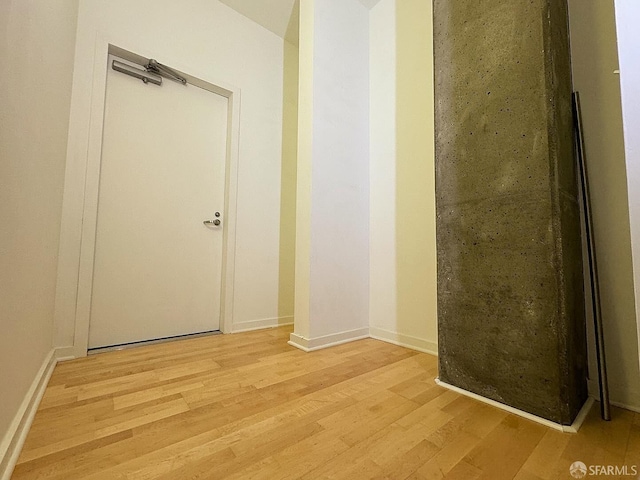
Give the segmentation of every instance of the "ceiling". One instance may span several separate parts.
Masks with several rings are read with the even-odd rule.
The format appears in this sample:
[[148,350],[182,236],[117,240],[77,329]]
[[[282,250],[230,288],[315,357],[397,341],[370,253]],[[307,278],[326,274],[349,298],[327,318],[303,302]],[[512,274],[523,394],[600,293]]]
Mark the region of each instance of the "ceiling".
[[282,38],[286,37],[296,0],[219,0],[223,3],[227,5],[243,15],[266,28]]
[[[295,44],[298,44],[298,23],[299,15],[298,0],[219,0],[223,3],[250,19],[266,28],[282,38]],[[380,0],[357,0],[370,9],[377,4]]]

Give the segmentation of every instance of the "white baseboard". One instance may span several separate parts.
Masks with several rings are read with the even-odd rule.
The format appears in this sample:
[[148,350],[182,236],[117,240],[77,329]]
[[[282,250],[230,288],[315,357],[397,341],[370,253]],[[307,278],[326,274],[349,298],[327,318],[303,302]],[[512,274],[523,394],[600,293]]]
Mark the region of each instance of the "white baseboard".
[[293,333],[290,334],[290,339],[288,344],[306,352],[314,351],[362,339],[369,338],[369,328],[367,327],[362,328],[314,338],[308,339]]
[[45,359],[28,391],[0,445],[0,480],[9,480],[14,469],[32,423],[39,405],[54,369],[59,359],[57,349],[52,349]]
[[610,401],[611,405],[638,413],[640,413],[640,406],[630,405],[614,401]]
[[586,401],[573,422],[571,426],[563,426],[563,431],[570,433],[577,433],[595,403],[593,397],[588,396]]
[[57,362],[60,362],[74,359],[85,356],[87,352],[85,352],[79,356],[76,347],[60,347],[55,350],[55,354]]
[[[614,397],[610,399],[610,404],[614,406],[635,412],[640,413],[640,394],[636,395],[634,391],[629,396],[634,398],[623,400],[619,400]],[[595,400],[599,401],[600,395],[599,385],[597,379],[588,379],[588,389],[589,395],[593,397]],[[610,391],[612,390],[612,386],[610,383]]]
[[390,331],[376,327],[370,327],[370,335],[372,338],[415,350],[432,355],[437,356],[438,354],[437,343],[423,339]]
[[243,322],[237,323],[232,326],[232,333],[236,333],[245,332],[262,329],[276,327],[291,325],[294,323],[294,316],[286,316],[284,317],[280,317],[263,319]]
[[569,433],[577,433],[580,427],[584,421],[594,403],[593,397],[588,397],[573,423],[569,426],[556,423],[538,416],[529,413],[504,404],[443,382],[438,378],[436,378],[436,383],[441,386],[448,389],[503,410],[562,432]]

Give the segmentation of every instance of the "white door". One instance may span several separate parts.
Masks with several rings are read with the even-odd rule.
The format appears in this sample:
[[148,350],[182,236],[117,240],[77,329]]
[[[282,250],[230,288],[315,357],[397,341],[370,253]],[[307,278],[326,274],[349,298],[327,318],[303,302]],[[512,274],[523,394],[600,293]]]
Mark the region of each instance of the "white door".
[[[112,70],[110,56],[109,64],[104,125],[89,341],[89,348],[101,347],[217,330],[220,322],[221,268],[223,242],[228,99],[190,84],[185,85],[165,79],[162,86],[153,85]],[[220,225],[204,225],[205,220],[220,220]]]

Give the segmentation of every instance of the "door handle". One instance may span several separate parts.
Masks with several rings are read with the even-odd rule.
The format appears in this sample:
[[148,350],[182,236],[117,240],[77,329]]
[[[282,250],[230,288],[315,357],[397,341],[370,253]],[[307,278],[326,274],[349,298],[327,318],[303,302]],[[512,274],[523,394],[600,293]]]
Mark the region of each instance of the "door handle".
[[222,222],[218,219],[214,219],[216,220],[207,220],[202,223],[206,226],[214,225],[212,226],[219,226],[221,223]]

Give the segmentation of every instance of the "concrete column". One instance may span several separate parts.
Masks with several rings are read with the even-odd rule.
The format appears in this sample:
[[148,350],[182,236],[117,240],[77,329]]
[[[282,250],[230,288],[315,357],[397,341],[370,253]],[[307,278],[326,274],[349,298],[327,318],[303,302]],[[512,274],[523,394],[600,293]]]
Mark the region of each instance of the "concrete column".
[[586,398],[584,313],[579,212],[572,131],[571,77],[566,4],[564,0],[434,0],[436,120],[436,174],[438,274],[438,312],[440,379],[447,383],[561,424],[571,424]]
[[295,324],[290,343],[306,351],[369,336],[368,308],[369,304],[369,10],[357,0],[300,0],[300,48],[296,235]]

